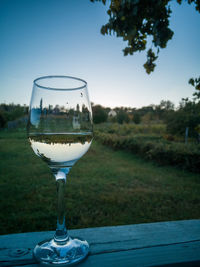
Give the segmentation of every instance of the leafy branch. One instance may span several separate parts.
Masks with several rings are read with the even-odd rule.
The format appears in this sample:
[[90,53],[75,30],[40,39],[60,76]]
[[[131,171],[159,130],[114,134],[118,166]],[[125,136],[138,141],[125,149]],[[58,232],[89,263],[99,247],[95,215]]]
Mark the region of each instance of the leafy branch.
[[[101,31],[102,35],[107,35],[116,34],[117,37],[122,37],[124,41],[128,42],[128,44],[123,50],[124,56],[132,55],[136,52],[140,52],[147,49],[147,38],[150,37],[152,38],[152,43],[151,48],[147,50],[147,60],[143,66],[148,74],[154,71],[155,66],[156,66],[155,62],[158,57],[159,52],[161,48],[165,48],[169,40],[172,39],[174,33],[169,27],[169,19],[172,11],[169,5],[170,0],[152,0],[150,1],[144,0],[89,0],[92,2],[96,1],[101,2],[105,5],[108,1],[110,3],[109,8],[107,11],[109,18],[108,22],[102,26]],[[200,12],[200,0],[187,0],[188,4],[194,3],[197,11]],[[183,0],[177,0],[178,3],[181,4]],[[154,52],[152,48],[154,48]]]

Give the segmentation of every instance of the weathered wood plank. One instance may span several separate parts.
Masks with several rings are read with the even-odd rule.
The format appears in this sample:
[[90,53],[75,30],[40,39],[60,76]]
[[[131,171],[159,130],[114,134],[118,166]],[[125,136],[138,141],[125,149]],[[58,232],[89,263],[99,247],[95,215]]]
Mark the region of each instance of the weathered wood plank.
[[[113,264],[117,264],[117,261],[122,262],[127,258],[127,262],[140,262],[146,264],[144,258],[149,258],[149,262],[147,266],[157,266],[152,262],[153,258],[150,259],[147,253],[154,255],[160,265],[167,263],[179,262],[200,261],[200,220],[189,220],[185,221],[165,222],[157,223],[143,224],[122,226],[93,228],[74,230],[69,231],[71,236],[78,236],[86,239],[90,243],[91,253],[83,266],[100,266],[96,262],[110,262],[109,258],[113,258]],[[32,258],[32,248],[40,241],[52,237],[55,232],[40,232],[38,233],[29,233],[0,236],[0,263],[5,266],[18,266],[16,265],[36,266]],[[15,249],[21,249],[22,253],[21,257],[15,257]],[[172,260],[166,258],[170,253]],[[107,265],[103,264],[103,266],[113,266],[111,265]],[[112,265],[116,267],[121,265]],[[176,250],[181,253],[177,254]],[[158,255],[163,255],[162,257]],[[155,265],[150,265],[152,263]]]
[[164,246],[160,246],[152,247],[141,249],[136,249],[118,252],[93,255],[88,258],[87,262],[80,264],[80,267],[87,267],[91,266],[100,267],[106,267],[115,266],[119,267],[140,266],[159,266],[167,264],[180,263],[187,262],[191,262],[199,261],[200,265],[200,241],[196,242]]
[[[103,227],[93,228],[89,228],[74,230],[70,230],[69,233],[72,236],[79,236],[86,239],[91,244],[110,244],[118,242],[126,242],[133,240],[135,245],[142,246],[157,244],[159,243],[182,242],[193,240],[196,240],[200,238],[200,220],[184,220],[182,221],[163,222],[155,223],[150,223],[131,225],[119,226]],[[16,234],[4,235],[0,236],[0,248],[16,248],[17,243],[17,247],[30,248],[34,246],[37,242],[41,240],[51,238],[54,234],[53,230],[48,232],[39,232]]]
[[[79,264],[80,267],[108,267],[115,266],[119,267],[140,266],[162,266],[166,265],[181,266],[196,266],[200,266],[200,241],[196,242],[193,242],[181,244],[153,247],[140,249],[136,249],[118,252],[106,253],[94,255],[90,255],[84,262]],[[29,262],[23,263],[22,261],[20,265],[16,261],[4,266],[16,266],[37,267],[37,264],[33,264],[23,265]]]

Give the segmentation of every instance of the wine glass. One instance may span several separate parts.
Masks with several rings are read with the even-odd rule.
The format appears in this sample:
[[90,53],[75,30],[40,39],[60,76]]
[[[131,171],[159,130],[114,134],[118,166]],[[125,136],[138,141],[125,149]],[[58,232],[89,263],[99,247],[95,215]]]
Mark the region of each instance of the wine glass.
[[32,148],[36,155],[46,162],[50,168],[56,180],[58,199],[58,205],[57,228],[54,237],[49,240],[45,240],[36,245],[33,252],[35,259],[42,264],[57,265],[70,265],[80,261],[88,255],[89,247],[87,241],[69,237],[65,224],[64,194],[66,178],[72,166],[86,153],[90,146],[92,141],[92,133],[93,129],[92,120],[92,112],[87,89],[87,83],[83,80],[78,78],[67,76],[45,76],[34,80],[32,94],[29,111],[29,116],[27,128],[28,138]]

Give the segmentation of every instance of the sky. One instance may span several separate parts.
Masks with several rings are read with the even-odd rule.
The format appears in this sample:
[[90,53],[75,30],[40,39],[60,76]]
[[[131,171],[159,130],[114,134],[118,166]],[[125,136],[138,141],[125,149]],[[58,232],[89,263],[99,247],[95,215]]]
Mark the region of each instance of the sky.
[[92,3],[88,0],[0,0],[0,103],[29,104],[32,90],[33,80],[38,77],[48,75],[65,75],[78,77],[87,80],[90,99],[94,103],[113,108],[119,106],[134,107],[138,108],[152,104],[159,104],[162,99],[173,101],[177,106],[181,98],[192,97],[194,90],[188,83],[189,78],[200,76],[200,51],[199,47],[200,39],[200,14],[195,10],[194,5],[188,5],[185,0],[182,5],[177,5],[176,0],[172,1],[172,11],[170,27],[174,32],[173,39],[168,42],[167,48],[161,49],[155,70],[152,74],[147,75],[143,67],[146,60],[146,52],[137,53],[132,56],[124,57],[122,50],[127,44],[115,36],[103,36],[100,32],[101,26],[108,22],[107,7],[99,2]]

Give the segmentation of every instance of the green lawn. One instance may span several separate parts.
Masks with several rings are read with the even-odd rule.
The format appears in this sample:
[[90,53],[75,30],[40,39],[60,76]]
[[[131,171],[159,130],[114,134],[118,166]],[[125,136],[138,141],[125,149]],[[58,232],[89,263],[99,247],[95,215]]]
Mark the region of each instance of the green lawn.
[[[87,154],[80,160],[76,164],[71,171],[68,178],[66,190],[66,219],[68,228],[79,228],[112,225],[129,224],[160,221],[188,219],[200,218],[200,179],[199,175],[169,167],[159,167],[152,163],[141,159],[128,152],[120,151],[115,151],[100,144],[93,142],[92,146]],[[47,165],[33,153],[23,132],[0,132],[0,224],[1,234],[47,230],[54,230],[56,223],[56,189],[54,179]]]

